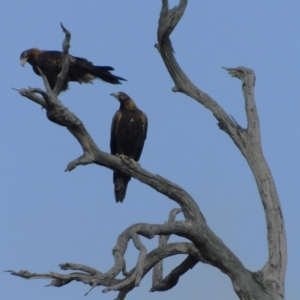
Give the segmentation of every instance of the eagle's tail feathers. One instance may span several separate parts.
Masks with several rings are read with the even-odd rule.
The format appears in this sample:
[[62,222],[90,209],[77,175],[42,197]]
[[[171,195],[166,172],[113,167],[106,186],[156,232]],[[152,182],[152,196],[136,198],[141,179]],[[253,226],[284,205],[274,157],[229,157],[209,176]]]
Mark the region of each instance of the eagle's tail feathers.
[[131,177],[127,175],[125,175],[118,173],[114,172],[113,176],[114,188],[115,198],[116,202],[123,202],[124,198],[125,198],[128,182],[130,181]]

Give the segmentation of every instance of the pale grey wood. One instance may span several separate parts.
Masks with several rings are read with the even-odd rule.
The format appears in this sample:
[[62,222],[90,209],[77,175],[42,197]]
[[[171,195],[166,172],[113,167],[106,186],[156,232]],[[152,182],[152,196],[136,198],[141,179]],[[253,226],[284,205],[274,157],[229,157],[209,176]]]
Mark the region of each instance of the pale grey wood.
[[[163,261],[161,260],[154,266],[152,274],[152,287],[150,291],[155,291],[157,286],[160,285],[163,280]],[[172,209],[169,215],[168,223],[172,223],[175,222],[176,215],[182,212],[182,210],[178,208]],[[162,236],[163,235],[159,236],[159,247],[162,247],[166,245],[170,237],[170,235],[166,235]]]
[[[81,165],[94,163],[131,176],[135,178],[176,202],[181,207],[171,211],[168,222],[164,224],[134,224],[121,233],[113,250],[114,264],[111,269],[103,273],[91,267],[72,263],[60,264],[61,269],[75,271],[67,275],[55,273],[39,274],[22,271],[8,271],[13,275],[28,279],[48,278],[52,280],[49,286],[63,286],[75,280],[93,286],[87,293],[97,286],[105,286],[104,292],[115,290],[119,291],[118,300],[124,299],[129,292],[138,285],[145,274],[153,269],[152,286],[151,291],[165,291],[175,286],[182,275],[199,262],[212,265],[217,268],[229,277],[239,298],[245,300],[282,300],[284,296],[284,280],[286,265],[286,244],[284,227],[279,200],[273,179],[262,152],[258,113],[255,105],[254,92],[255,75],[253,71],[245,67],[225,68],[231,75],[242,80],[248,126],[243,129],[215,100],[195,86],[183,71],[175,59],[171,42],[169,37],[184,13],[188,0],[180,0],[177,8],[169,9],[167,0],[162,0],[162,7],[159,20],[157,48],[175,84],[173,91],[186,94],[211,111],[218,121],[219,127],[229,135],[245,157],[255,177],[264,208],[267,222],[269,258],[263,269],[253,273],[245,268],[243,264],[238,258],[209,227],[197,203],[184,189],[159,175],[153,174],[126,158],[120,158],[101,151],[92,138],[81,121],[57,99],[68,70],[68,52],[71,35],[62,25],[65,36],[63,47],[63,67],[53,92],[49,86],[46,77],[41,73],[47,92],[33,88],[19,90],[20,94],[45,108],[49,120],[67,128],[81,145],[83,154],[68,164],[66,171],[70,171]],[[188,254],[187,258],[164,278],[162,260],[167,257],[178,254]],[[139,251],[136,267],[129,271],[126,270],[126,262],[124,257],[128,243],[132,240]],[[140,236],[148,238],[159,237],[159,246],[149,253],[141,241]],[[168,243],[170,234],[184,237],[191,242]],[[175,221],[175,215],[181,211],[185,217],[183,221]],[[125,275],[123,279],[115,279],[121,273]]]
[[233,77],[237,77],[243,82],[242,87],[244,95],[247,120],[247,128],[241,128],[223,109],[215,100],[195,86],[180,67],[174,56],[173,48],[169,37],[183,15],[187,4],[187,0],[179,0],[179,6],[172,9],[169,9],[167,0],[162,0],[162,6],[159,23],[158,32],[158,44],[156,45],[170,75],[175,83],[174,92],[181,92],[191,97],[211,111],[219,122],[219,127],[229,135],[240,150],[248,163],[251,169],[257,184],[259,192],[265,212],[267,227],[267,238],[268,242],[269,258],[264,268],[253,277],[259,283],[263,286],[263,291],[266,295],[254,296],[255,292],[248,289],[246,285],[253,285],[245,280],[239,283],[235,281],[230,272],[226,272],[233,282],[234,288],[241,299],[284,299],[284,283],[287,261],[286,238],[281,208],[279,199],[274,181],[262,151],[258,112],[256,108],[254,94],[255,76],[253,71],[245,67],[229,68],[225,68]]

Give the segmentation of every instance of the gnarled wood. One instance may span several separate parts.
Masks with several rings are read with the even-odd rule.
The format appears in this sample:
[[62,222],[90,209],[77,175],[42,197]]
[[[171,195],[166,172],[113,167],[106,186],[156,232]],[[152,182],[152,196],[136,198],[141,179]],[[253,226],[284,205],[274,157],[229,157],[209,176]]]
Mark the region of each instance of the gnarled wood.
[[[231,75],[242,80],[248,126],[243,128],[213,99],[194,85],[178,64],[174,56],[172,45],[169,37],[184,13],[188,0],[180,0],[177,8],[169,9],[167,0],[162,0],[162,7],[159,20],[157,48],[175,84],[173,91],[185,93],[210,110],[219,122],[219,127],[229,135],[245,157],[255,177],[264,208],[267,222],[269,258],[263,269],[254,273],[247,270],[238,258],[208,226],[204,217],[194,199],[183,189],[165,178],[151,173],[126,158],[120,158],[101,151],[92,138],[81,121],[60,102],[57,97],[68,71],[68,52],[71,35],[62,25],[65,36],[63,47],[63,67],[54,90],[51,90],[45,76],[41,73],[47,92],[34,88],[18,90],[20,94],[45,108],[49,120],[68,129],[81,145],[83,154],[68,164],[66,171],[70,171],[81,165],[94,163],[131,176],[148,185],[177,203],[180,207],[171,212],[168,222],[162,225],[156,224],[135,224],[127,228],[119,237],[113,252],[115,263],[111,269],[103,273],[91,267],[79,264],[65,263],[60,265],[61,269],[74,271],[67,275],[55,273],[38,274],[25,271],[8,271],[13,275],[28,279],[48,278],[52,280],[49,286],[63,286],[75,280],[91,286],[91,290],[97,286],[105,286],[104,292],[114,290],[119,292],[117,299],[124,299],[129,292],[138,285],[147,272],[153,269],[152,287],[151,291],[165,291],[175,286],[181,276],[199,262],[212,265],[228,275],[239,298],[245,300],[282,300],[284,296],[284,280],[286,265],[286,244],[284,226],[280,205],[273,178],[262,153],[258,113],[255,105],[254,94],[255,75],[253,71],[245,67],[225,68]],[[179,254],[188,254],[187,258],[163,279],[163,258]],[[135,268],[129,271],[126,270],[125,254],[129,240],[132,240],[139,253]],[[150,253],[140,239],[140,235],[148,238],[159,237],[159,246]],[[168,243],[169,235],[183,236],[191,242]],[[182,212],[185,221],[175,222],[175,215]],[[115,279],[122,272],[124,279]]]
[[[101,272],[92,267],[74,263],[65,263],[59,265],[62,270],[69,270],[76,271],[69,274],[61,274],[52,272],[41,274],[34,273],[24,270],[17,272],[12,270],[8,270],[12,275],[27,279],[52,279],[51,283],[46,286],[61,287],[75,280],[93,286],[86,294],[87,295],[95,286],[106,286],[103,292],[113,291],[111,290],[119,291],[119,299],[123,299],[127,293],[135,287],[139,285],[140,280],[156,265],[162,260],[167,257],[179,254],[186,254],[193,258],[193,263],[200,261],[206,263],[201,254],[193,244],[184,242],[178,243],[173,243],[162,245],[148,253],[146,248],[139,239],[139,235],[149,238],[153,238],[157,235],[167,235],[172,234],[185,235],[187,229],[184,222],[176,222],[172,216],[174,209],[170,215],[169,221],[165,225],[145,224],[135,224],[127,228],[119,237],[113,251],[113,255],[115,260],[115,264],[111,269],[104,273]],[[136,267],[129,271],[126,271],[126,263],[124,257],[130,240],[133,240],[136,247],[140,251],[140,255]],[[191,268],[191,264],[185,264],[178,267],[178,271],[171,273],[172,278],[177,278]],[[122,272],[124,279],[115,279]],[[163,284],[166,286],[170,279],[166,279]]]
[[[195,86],[180,67],[174,56],[173,48],[169,36],[180,20],[187,4],[187,0],[180,0],[178,8],[168,9],[168,0],[163,0],[162,5],[157,36],[158,40],[157,47],[169,73],[175,84],[173,91],[181,92],[194,99],[211,111],[219,122],[219,127],[229,135],[240,150],[248,163],[255,178],[266,215],[269,258],[265,266],[260,272],[265,292],[267,295],[260,299],[284,299],[284,283],[287,261],[286,238],[280,203],[273,178],[262,152],[258,113],[256,108],[254,94],[255,76],[253,71],[245,67],[229,68],[225,68],[233,77],[237,77],[243,82],[242,87],[244,95],[247,120],[248,124],[246,129],[240,127],[218,104],[215,100]],[[232,277],[230,276],[233,281],[234,287],[241,299],[256,299],[253,295],[243,292],[248,287],[243,287],[236,283]]]

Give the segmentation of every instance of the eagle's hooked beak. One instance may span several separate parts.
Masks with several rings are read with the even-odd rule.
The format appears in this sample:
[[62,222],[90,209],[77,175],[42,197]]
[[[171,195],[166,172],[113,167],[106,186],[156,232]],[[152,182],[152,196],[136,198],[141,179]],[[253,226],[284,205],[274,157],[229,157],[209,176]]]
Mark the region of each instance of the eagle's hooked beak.
[[111,93],[110,96],[112,96],[116,98],[118,101],[119,99],[119,93]]
[[24,66],[26,63],[28,58],[24,57],[25,58],[21,58],[20,61],[22,67],[24,67]]

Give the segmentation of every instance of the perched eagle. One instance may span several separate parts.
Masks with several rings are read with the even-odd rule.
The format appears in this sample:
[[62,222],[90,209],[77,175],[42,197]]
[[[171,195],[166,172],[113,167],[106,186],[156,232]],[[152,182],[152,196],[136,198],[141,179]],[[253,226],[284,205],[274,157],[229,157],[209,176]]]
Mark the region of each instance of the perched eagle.
[[[120,102],[120,107],[113,117],[111,129],[111,139],[110,143],[111,151],[113,155],[125,156],[137,162],[141,155],[146,137],[148,122],[146,114],[139,110],[134,102],[128,95],[123,92],[113,93],[110,95],[114,97]],[[116,202],[123,202],[125,196],[128,183],[132,177],[114,171],[113,175],[114,189]]]
[[[69,55],[70,61],[68,75],[62,89],[62,91],[68,90],[68,81],[75,81],[80,83],[91,83],[96,78],[102,79],[102,80],[112,84],[118,84],[122,83],[118,80],[127,80],[109,73],[115,69],[109,66],[94,66],[91,62],[84,58],[77,57]],[[38,66],[47,78],[51,89],[54,89],[57,79],[58,74],[61,72],[62,66],[62,52],[56,51],[52,51],[40,50],[36,48],[33,48],[22,52],[20,58],[22,67],[27,62],[32,65],[33,69],[36,74],[40,76],[40,74],[37,68]]]

